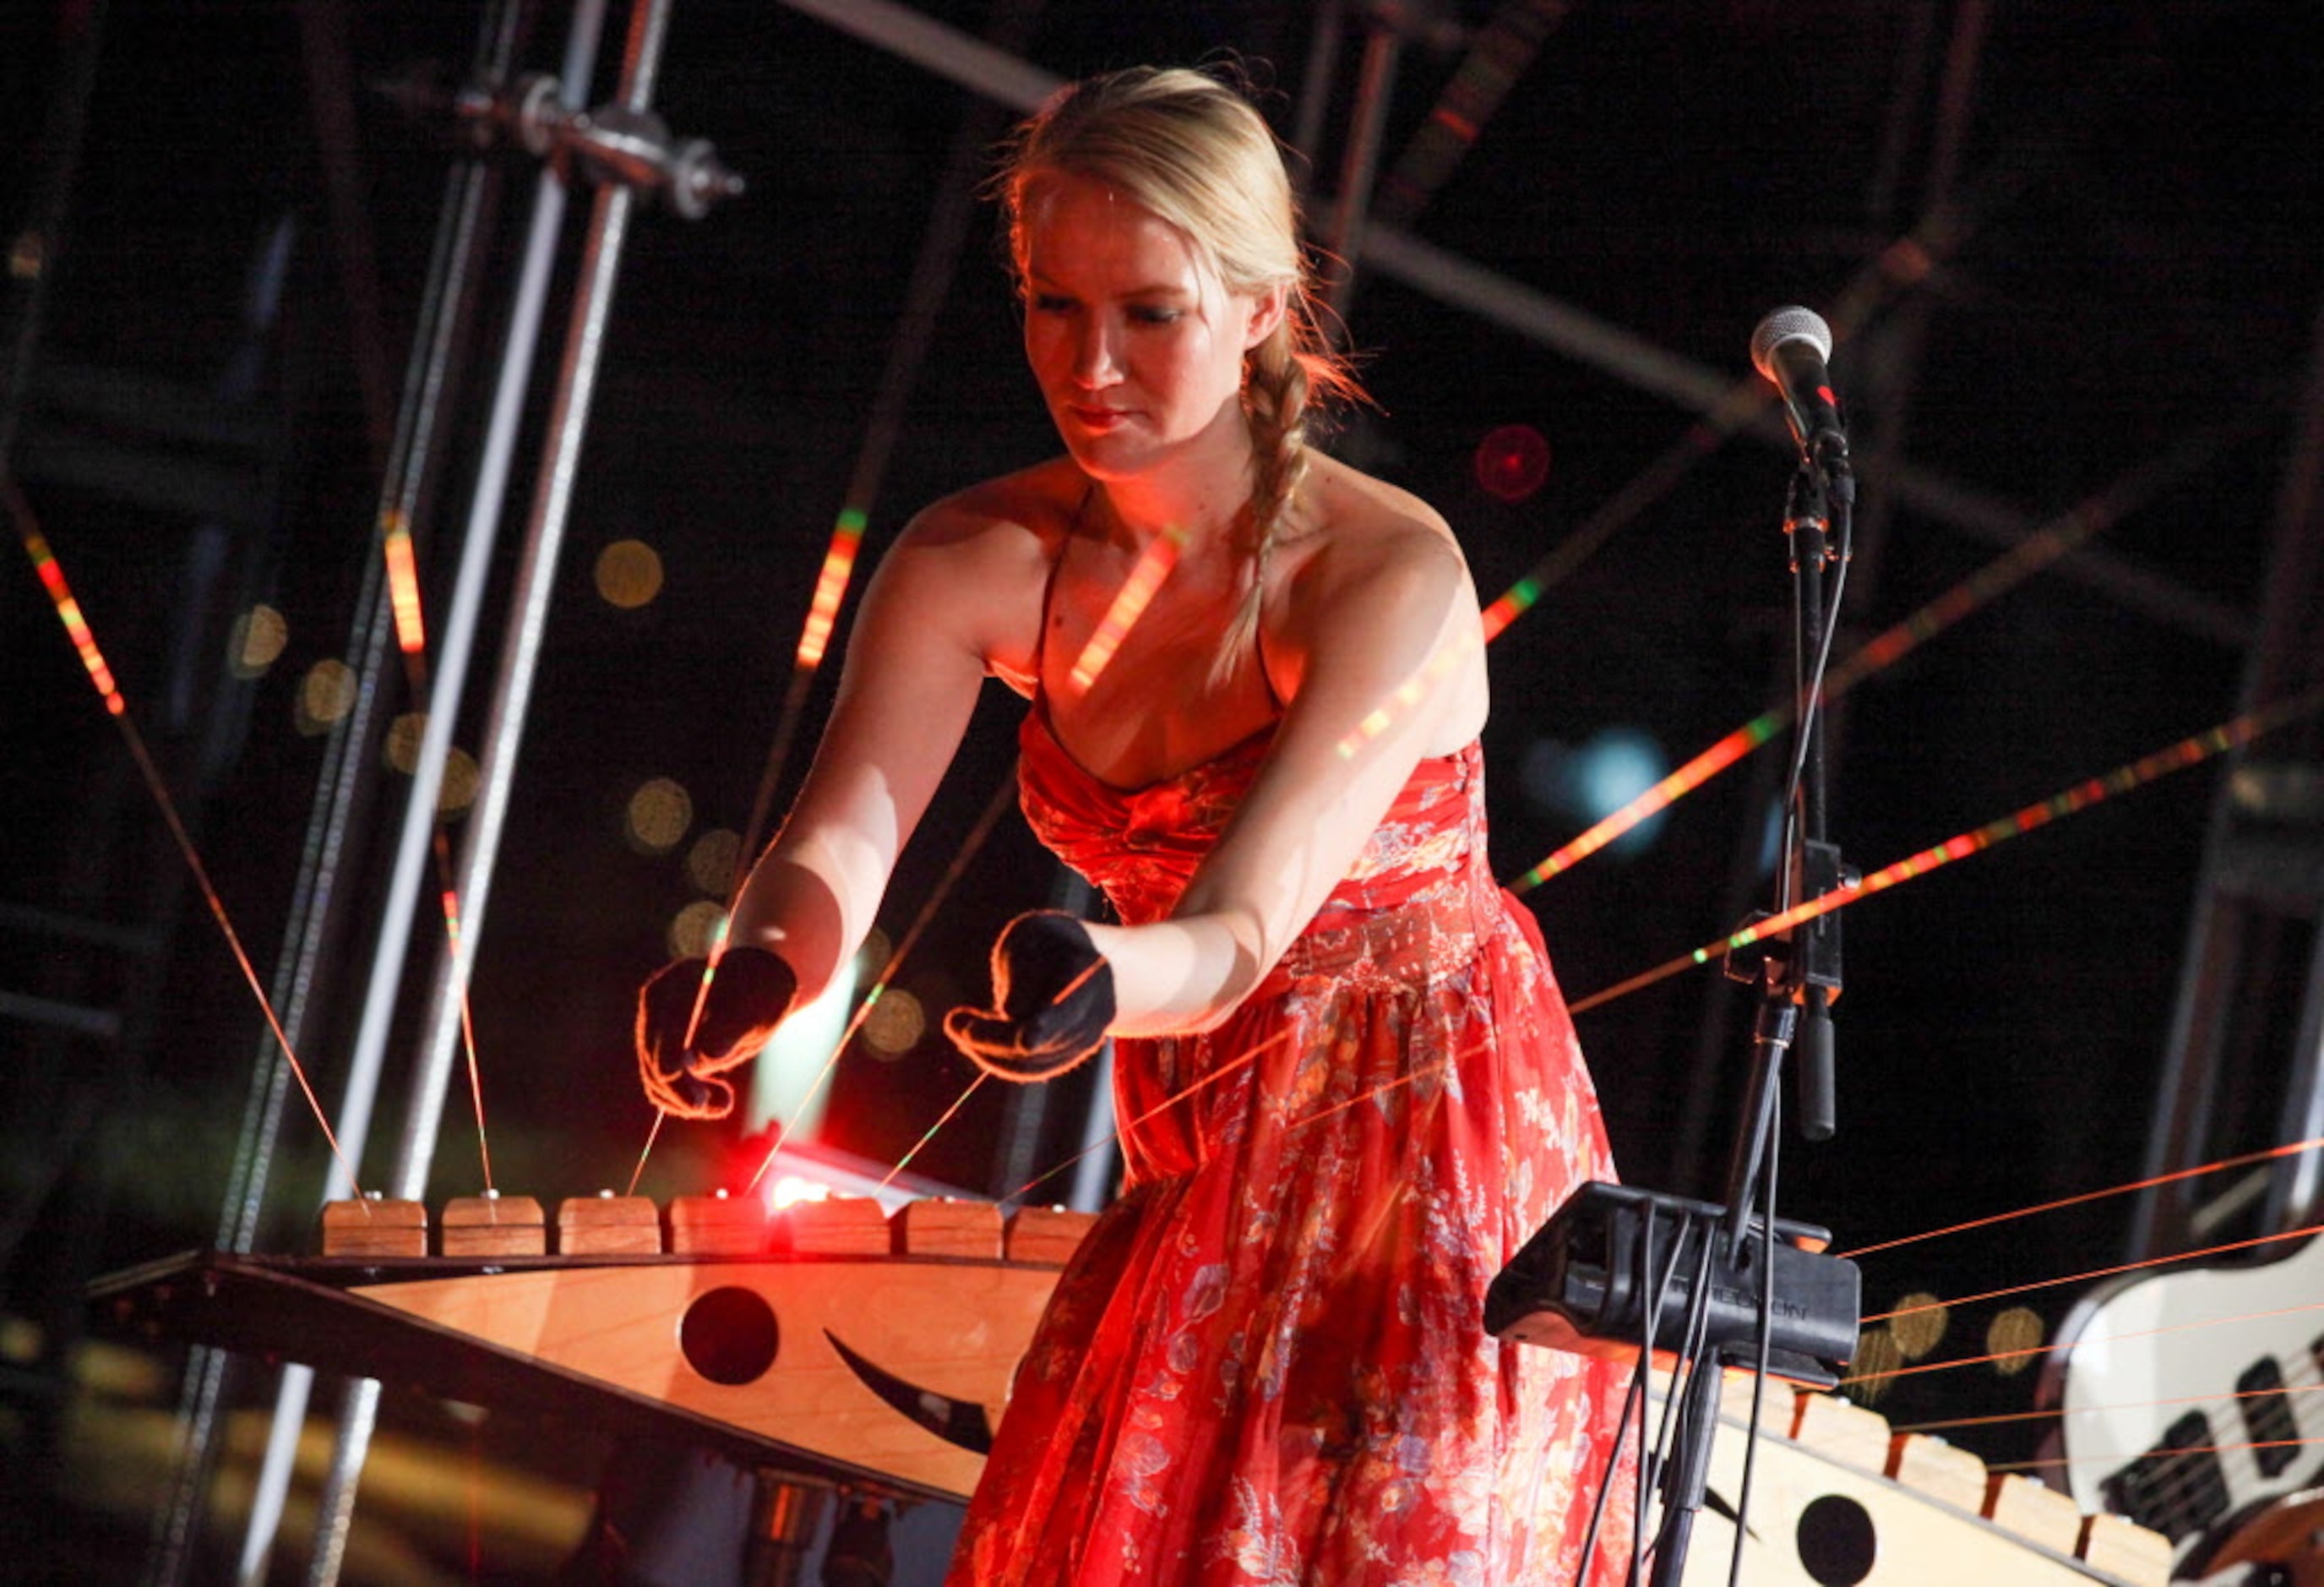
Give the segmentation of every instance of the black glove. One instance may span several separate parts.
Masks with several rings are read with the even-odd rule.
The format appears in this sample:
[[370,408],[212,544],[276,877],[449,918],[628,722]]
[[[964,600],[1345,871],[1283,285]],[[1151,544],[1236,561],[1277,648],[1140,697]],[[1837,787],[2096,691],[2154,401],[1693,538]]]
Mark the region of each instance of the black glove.
[[1102,1047],[1116,1009],[1111,970],[1080,920],[1055,910],[1021,914],[1006,927],[994,945],[991,962],[996,1010],[954,1009],[946,1017],[944,1029],[954,1044],[987,1073],[1011,1081],[1028,1082],[1053,1079],[1084,1062]]
[[634,1038],[642,1087],[650,1100],[667,1112],[687,1120],[724,1118],[733,1108],[733,1086],[717,1076],[755,1056],[789,1010],[797,992],[796,977],[784,960],[765,949],[747,946],[729,947],[719,958],[706,996],[702,984],[709,963],[699,956],[675,961],[655,973],[640,991]]

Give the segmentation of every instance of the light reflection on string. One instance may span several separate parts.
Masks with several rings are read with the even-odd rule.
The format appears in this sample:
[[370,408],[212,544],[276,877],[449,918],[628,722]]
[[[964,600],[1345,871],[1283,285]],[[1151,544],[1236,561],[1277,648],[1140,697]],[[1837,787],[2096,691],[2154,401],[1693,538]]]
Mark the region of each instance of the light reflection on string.
[[1851,1260],[1910,1245],[2034,1216],[2188,1179],[2302,1154],[2324,1148],[2324,1136],[2172,1172],[2108,1188],[2061,1198],[2024,1209],[1986,1216],[1913,1235],[1904,1236],[1836,1253],[1840,1259]]
[[60,565],[39,528],[30,504],[13,478],[0,471],[0,484],[25,549],[109,715],[113,717],[167,826],[288,1065],[320,1126],[328,1149],[345,1174],[359,1204],[369,1207],[354,1165],[347,1160],[249,955],[137,728]]
[[401,510],[389,510],[383,521],[383,551],[393,618],[400,649],[406,657],[424,657],[425,641],[420,595],[408,521]]
[[1294,1032],[1288,1026],[1224,1063],[1126,1123],[1118,1125],[1111,1136],[1092,1144],[1048,1168],[1013,1193],[1000,1198],[1000,1205],[1020,1204],[1035,1188],[1139,1128],[1147,1122],[1250,1065],[1269,1050],[1287,1041]]
[[[797,1103],[795,1116],[805,1115],[811,1102],[831,1078],[843,1055],[934,916],[1003,814],[1014,805],[1018,777],[1014,761],[976,823],[932,890],[904,936],[898,941],[887,963],[857,1007],[827,1058]],[[753,1192],[773,1163],[788,1135],[787,1121],[775,1121],[769,1149],[744,1189]]]
[[[1867,1315],[1860,1320],[1873,1324],[1941,1307],[1969,1306],[2067,1285],[2093,1283],[2098,1279],[2203,1259],[2324,1233],[2324,1223],[2294,1230],[2249,1238],[2162,1258],[2117,1264],[2066,1276],[2037,1280],[1945,1300],[1937,1300],[1892,1312]],[[2288,1310],[2305,1310],[2312,1307],[2294,1307]]]
[[[1885,1370],[1846,1377],[1839,1386],[1923,1375],[1982,1364],[2053,1354],[2071,1349],[2077,1342],[2061,1340],[2038,1346]],[[2251,1314],[2249,1318],[2221,1318],[2205,1319],[2106,1336],[2109,1343],[2187,1333],[2236,1322],[2301,1313],[2324,1308],[2324,1302]],[[1966,1297],[1955,1304],[1965,1305],[1981,1299],[2081,1282],[2113,1274],[2142,1270],[2163,1265],[2157,1262],[2141,1262],[2083,1274],[2070,1275],[1995,1292],[1991,1296]],[[2215,1249],[2224,1251],[2279,1240],[2307,1238],[2324,1229],[2323,1225]],[[2170,1262],[2192,1259],[2209,1252],[2197,1252],[2163,1259]]]
[[2089,807],[2167,774],[2190,768],[2324,706],[2324,687],[2246,715],[2191,736],[1880,869],[1851,886],[1834,890],[1571,1004],[1571,1011],[1579,1014],[1747,946],[1779,937],[1797,926]]
[[811,672],[820,666],[855,566],[868,520],[866,512],[851,505],[840,512],[817,579],[796,656],[795,666]]
[[[2194,1404],[2211,1405],[2221,1401],[2244,1402],[2324,1393],[2324,1383],[2287,1383],[2265,1388],[2235,1390],[2228,1393],[2180,1396],[2140,1401],[2116,1401],[2102,1405],[2051,1407],[1892,1425],[1892,1434],[1929,1434],[1965,1428],[2054,1420],[2135,1409],[2161,1409]],[[2182,1332],[2190,1328],[2217,1325],[2219,1319],[2109,1337],[2113,1340],[2151,1337],[2155,1333]],[[2045,1351],[2067,1346],[2044,1347]]]
[[1148,541],[1099,623],[1076,659],[1069,675],[1074,687],[1085,692],[1093,686],[1176,564],[1186,540],[1185,532],[1174,525]]
[[[2078,549],[2214,457],[2236,430],[2201,434],[2130,474],[2044,525],[2003,554],[1859,647],[1832,668],[1822,696],[1829,704]],[[1521,894],[1597,852],[1728,769],[1793,722],[1795,709],[1788,705],[1774,708],[1726,735],[1634,800],[1608,815],[1508,885]],[[1485,624],[1489,640],[1537,599],[1542,579],[1531,575],[1488,608]]]

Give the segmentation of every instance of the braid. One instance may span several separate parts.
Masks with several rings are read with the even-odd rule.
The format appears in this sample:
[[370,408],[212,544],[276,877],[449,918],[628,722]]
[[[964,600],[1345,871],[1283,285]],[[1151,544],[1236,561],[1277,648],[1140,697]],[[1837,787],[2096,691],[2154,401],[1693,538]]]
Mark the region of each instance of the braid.
[[1291,321],[1287,320],[1250,354],[1243,403],[1251,432],[1253,482],[1250,501],[1251,558],[1249,582],[1213,662],[1214,681],[1224,681],[1258,634],[1270,553],[1286,531],[1298,487],[1306,474],[1310,381],[1307,367],[1296,350]]

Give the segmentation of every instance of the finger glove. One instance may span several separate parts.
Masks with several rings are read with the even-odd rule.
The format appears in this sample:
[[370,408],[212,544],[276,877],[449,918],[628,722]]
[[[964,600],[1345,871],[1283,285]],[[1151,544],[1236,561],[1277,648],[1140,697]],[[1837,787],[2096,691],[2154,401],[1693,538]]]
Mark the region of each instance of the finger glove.
[[796,976],[782,958],[765,949],[745,946],[727,948],[713,969],[704,957],[683,958],[663,967],[640,990],[634,1038],[641,1084],[650,1102],[682,1119],[714,1119],[725,1116],[733,1108],[733,1086],[717,1077],[759,1054],[792,1005],[797,991]]
[[1116,1010],[1112,973],[1081,920],[1057,911],[1035,911],[1013,919],[995,942],[991,960],[995,1009],[954,1008],[945,1018],[945,1029],[955,1046],[987,1073],[1016,1082],[1052,1079],[1084,1062],[1102,1047]]

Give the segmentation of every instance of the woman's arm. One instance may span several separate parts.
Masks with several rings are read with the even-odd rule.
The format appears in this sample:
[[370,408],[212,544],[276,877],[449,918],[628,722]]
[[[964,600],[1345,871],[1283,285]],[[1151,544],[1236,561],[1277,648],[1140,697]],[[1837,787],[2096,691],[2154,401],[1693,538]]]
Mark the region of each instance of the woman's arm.
[[1441,524],[1406,519],[1388,529],[1344,538],[1320,552],[1297,574],[1286,621],[1268,637],[1270,650],[1289,650],[1299,682],[1265,764],[1216,848],[1199,869],[1169,920],[1143,927],[1091,927],[1092,943],[1111,964],[1117,1004],[1112,1031],[1128,1036],[1207,1029],[1221,1021],[1259,983],[1351,868],[1421,759],[1464,743],[1482,726],[1487,696],[1478,602],[1456,546]]
[[898,854],[924,813],[964,734],[991,657],[1013,655],[1037,631],[1047,552],[1034,531],[981,510],[972,497],[954,498],[919,515],[883,558],[867,588],[849,643],[834,708],[813,764],[779,836],[757,863],[736,904],[728,940],[770,949],[786,961],[798,977],[801,1002],[817,994],[868,933]]

